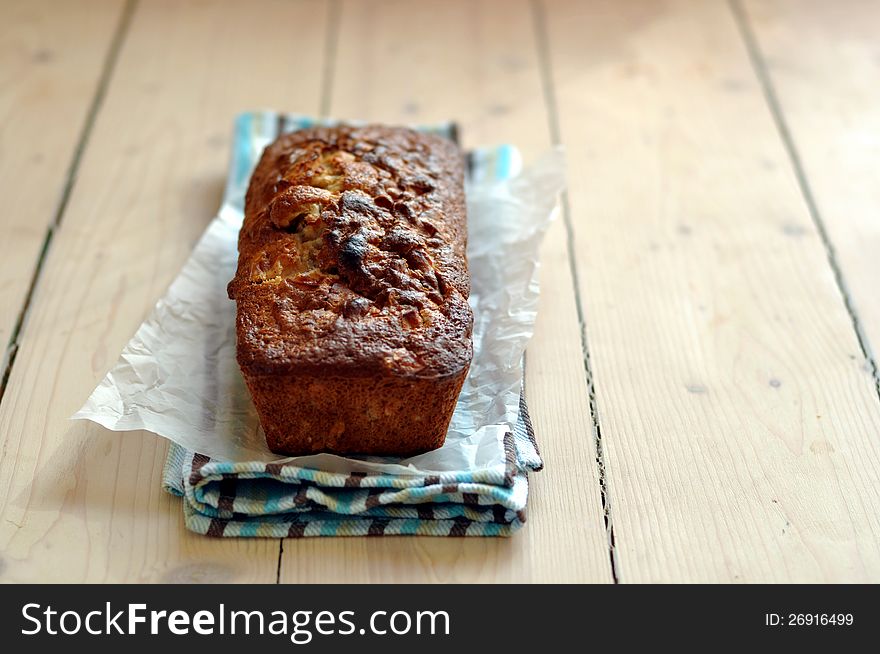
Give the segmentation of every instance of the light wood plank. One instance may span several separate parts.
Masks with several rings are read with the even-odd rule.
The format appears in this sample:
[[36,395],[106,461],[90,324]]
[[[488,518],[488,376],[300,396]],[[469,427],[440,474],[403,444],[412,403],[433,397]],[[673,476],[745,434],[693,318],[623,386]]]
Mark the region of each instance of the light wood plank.
[[862,327],[875,361],[880,343],[880,295],[877,291],[880,269],[880,163],[880,4],[872,0],[845,0],[833,2],[783,0],[771,2],[751,0],[745,4],[747,18],[752,27],[813,196]]
[[3,455],[0,464],[0,574],[5,581],[275,581],[279,540],[217,540],[190,534],[183,529],[180,503],[159,489],[165,443],[147,434],[115,434],[68,418],[113,363],[120,350],[175,275],[219,204],[227,167],[232,119],[238,111],[269,106],[308,112],[318,111],[326,14],[324,3],[266,0],[260,2],[151,0],[138,6],[60,229],[54,240],[35,298],[29,322],[0,411],[0,433]]
[[73,3],[56,0],[9,0],[0,4],[0,173],[0,195],[3,199],[2,234],[0,241],[0,361],[21,312],[47,230],[55,217],[78,141],[83,130],[124,5],[123,0],[94,0],[87,11]]
[[[528,351],[528,398],[547,469],[530,477],[531,489],[528,524],[510,539],[395,538],[391,539],[285,540],[280,579],[285,582],[406,582],[611,581],[610,571],[572,282],[569,272],[564,228],[558,220],[552,227],[543,251],[543,295],[536,336]],[[465,146],[513,141],[531,158],[550,147],[531,13],[526,2],[390,2],[344,2],[329,114],[387,122],[425,122],[455,119],[462,126]]]
[[729,7],[724,3],[669,0],[662,2],[552,2],[548,23],[562,135],[570,156],[571,201],[580,286],[585,309],[607,470],[620,580],[624,582],[669,581],[878,581],[880,566],[880,406],[818,234],[811,221]]

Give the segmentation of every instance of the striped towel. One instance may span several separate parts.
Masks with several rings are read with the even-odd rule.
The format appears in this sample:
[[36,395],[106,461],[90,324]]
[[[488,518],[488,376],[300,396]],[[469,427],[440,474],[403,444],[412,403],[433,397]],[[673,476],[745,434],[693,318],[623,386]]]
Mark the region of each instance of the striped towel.
[[514,431],[505,437],[506,464],[504,470],[447,472],[430,475],[402,475],[330,472],[300,467],[286,462],[218,462],[172,443],[166,461],[163,480],[166,491],[183,497],[185,524],[192,531],[211,536],[244,537],[376,536],[381,535],[504,536],[512,533],[524,524],[528,490],[527,471],[539,471],[542,465],[525,403],[521,398],[520,418]]
[[[235,462],[215,460],[171,443],[162,476],[165,491],[182,497],[186,528],[204,535],[230,537],[285,537],[407,535],[464,536],[506,536],[523,526],[528,490],[527,471],[539,471],[543,466],[523,395],[515,428],[504,436],[505,465],[488,469],[400,474],[357,472],[339,472],[302,467],[294,461],[260,462]],[[242,114],[236,122],[233,159],[226,190],[226,202],[242,201],[252,166],[265,146],[279,134],[319,123],[333,124],[299,116],[261,112]],[[509,161],[517,156],[511,145],[472,153],[469,157],[469,181],[504,178],[515,173]],[[423,128],[455,139],[454,125]]]

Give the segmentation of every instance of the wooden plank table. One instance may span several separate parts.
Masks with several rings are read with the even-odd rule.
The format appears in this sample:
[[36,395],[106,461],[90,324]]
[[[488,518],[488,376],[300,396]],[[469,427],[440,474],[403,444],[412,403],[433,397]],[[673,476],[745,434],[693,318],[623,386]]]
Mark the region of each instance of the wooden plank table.
[[[752,582],[880,581],[880,385],[874,353],[880,345],[880,298],[873,288],[880,273],[880,81],[877,3],[778,0],[490,1],[90,0],[86,3],[0,1],[0,188],[7,203],[0,241],[0,335],[5,345],[0,403],[0,581],[390,581]],[[541,314],[528,354],[527,393],[547,468],[532,479],[528,524],[510,539],[377,538],[227,541],[196,536],[183,528],[180,503],[159,488],[166,443],[146,433],[114,434],[94,425],[68,422],[176,273],[220,202],[234,113],[261,107],[388,122],[458,121],[465,145],[513,141],[530,160],[557,143],[567,148],[569,192],[543,247]]]

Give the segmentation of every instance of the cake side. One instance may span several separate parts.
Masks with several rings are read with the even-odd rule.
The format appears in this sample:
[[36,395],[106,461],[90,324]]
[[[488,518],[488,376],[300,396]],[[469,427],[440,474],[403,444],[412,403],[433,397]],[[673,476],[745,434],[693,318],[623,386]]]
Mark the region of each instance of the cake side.
[[316,376],[299,374],[283,375],[244,375],[261,420],[269,449],[278,454],[306,454],[322,452],[384,456],[409,456],[438,448],[442,445],[467,371],[444,379],[409,379],[390,376],[379,379],[372,377]]

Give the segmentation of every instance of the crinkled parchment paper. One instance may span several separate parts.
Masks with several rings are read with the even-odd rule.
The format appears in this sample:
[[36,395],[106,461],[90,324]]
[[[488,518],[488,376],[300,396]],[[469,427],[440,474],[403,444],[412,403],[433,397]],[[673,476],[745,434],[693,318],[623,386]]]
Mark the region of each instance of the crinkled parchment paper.
[[[73,419],[88,419],[115,431],[146,430],[216,459],[239,461],[272,461],[284,458],[269,451],[236,361],[235,304],[227,298],[226,285],[236,271],[237,235],[241,224],[244,186],[255,161],[242,163],[240,152],[229,183],[224,203],[174,282],[124,349],[118,360]],[[455,471],[504,467],[502,439],[517,419],[524,350],[533,330],[538,301],[537,265],[540,240],[554,213],[564,177],[562,154],[554,150],[520,173],[515,149],[474,151],[471,161],[492,160],[492,165],[472,165],[477,174],[468,184],[469,262],[473,282],[470,303],[475,313],[473,363],[457,405],[444,447],[407,459],[349,458],[326,454],[295,458],[301,465],[326,470],[356,470],[403,474],[418,472]],[[495,161],[500,154],[513,177],[499,181],[494,177]],[[250,150],[258,154],[263,142]]]

